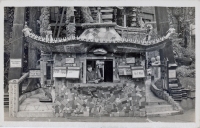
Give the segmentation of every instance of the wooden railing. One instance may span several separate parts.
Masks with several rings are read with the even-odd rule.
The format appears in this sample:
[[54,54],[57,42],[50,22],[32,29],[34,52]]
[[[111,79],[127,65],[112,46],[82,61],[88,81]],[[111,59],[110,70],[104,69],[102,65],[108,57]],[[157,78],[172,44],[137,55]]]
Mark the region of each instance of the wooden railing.
[[9,116],[12,117],[16,117],[17,115],[17,113],[19,109],[19,87],[22,82],[28,77],[29,73],[26,73],[18,79],[13,79],[9,81]]

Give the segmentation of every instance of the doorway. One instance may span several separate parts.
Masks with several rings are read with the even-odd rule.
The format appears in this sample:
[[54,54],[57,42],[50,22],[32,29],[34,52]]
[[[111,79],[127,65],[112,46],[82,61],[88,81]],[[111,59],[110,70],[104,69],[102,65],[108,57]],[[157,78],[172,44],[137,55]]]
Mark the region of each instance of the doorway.
[[106,60],[105,62],[104,60],[104,82],[113,82],[113,61]]

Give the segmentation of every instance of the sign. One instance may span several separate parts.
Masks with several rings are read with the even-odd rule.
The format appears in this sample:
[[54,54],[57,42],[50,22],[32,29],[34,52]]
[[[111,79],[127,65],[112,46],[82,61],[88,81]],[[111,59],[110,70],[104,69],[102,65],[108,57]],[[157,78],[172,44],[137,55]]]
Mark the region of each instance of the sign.
[[74,58],[66,58],[66,63],[69,64],[75,63],[74,62]]
[[39,70],[29,70],[29,78],[41,78],[41,71]]
[[132,78],[141,78],[145,77],[145,75],[144,70],[140,70],[142,69],[138,70],[132,70]]
[[80,67],[68,67],[66,75],[66,78],[69,78],[78,79],[80,75]]
[[129,68],[119,68],[119,75],[131,75],[131,69]]
[[126,58],[126,62],[127,64],[134,63],[135,63],[135,58],[133,57],[131,58]]
[[169,76],[169,78],[176,78],[176,70],[168,70]]
[[66,78],[79,78],[80,71],[78,70],[67,70],[67,73]]
[[20,59],[10,59],[10,68],[21,68],[22,66],[22,60]]
[[66,67],[54,67],[53,72],[53,77],[66,77]]
[[129,65],[119,65],[118,67],[119,75],[131,75],[131,69]]

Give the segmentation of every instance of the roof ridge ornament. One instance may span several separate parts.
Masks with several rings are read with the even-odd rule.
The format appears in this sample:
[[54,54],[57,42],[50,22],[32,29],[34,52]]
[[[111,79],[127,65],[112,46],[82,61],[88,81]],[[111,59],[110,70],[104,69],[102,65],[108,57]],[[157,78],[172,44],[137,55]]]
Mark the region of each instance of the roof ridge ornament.
[[25,22],[24,29],[21,31],[24,33],[25,37],[29,36],[31,34],[32,30],[33,29],[31,29],[27,26],[27,22]]

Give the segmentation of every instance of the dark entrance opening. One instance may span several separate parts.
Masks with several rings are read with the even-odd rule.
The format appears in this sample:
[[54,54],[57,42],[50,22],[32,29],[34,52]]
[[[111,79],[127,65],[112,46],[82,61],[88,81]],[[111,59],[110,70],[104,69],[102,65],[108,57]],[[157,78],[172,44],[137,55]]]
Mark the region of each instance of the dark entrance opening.
[[113,60],[107,60],[93,59],[89,59],[85,62],[87,63],[86,68],[89,64],[90,66],[91,64],[93,71],[96,71],[99,77],[103,78],[103,82],[113,82]]
[[104,61],[104,82],[113,82],[113,61]]

